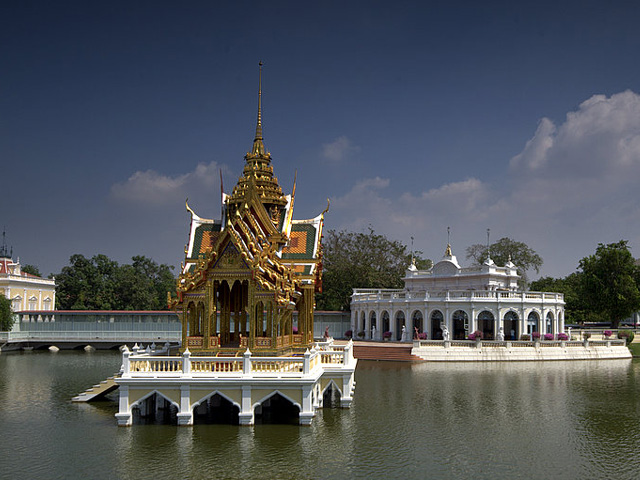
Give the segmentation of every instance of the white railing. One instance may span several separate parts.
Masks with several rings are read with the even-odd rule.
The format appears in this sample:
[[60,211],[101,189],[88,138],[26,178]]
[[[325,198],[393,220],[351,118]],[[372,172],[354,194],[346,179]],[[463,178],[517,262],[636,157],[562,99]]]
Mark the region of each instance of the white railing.
[[155,331],[53,331],[27,331],[7,332],[5,340],[9,342],[16,341],[112,341],[132,342],[171,341],[181,341],[181,332]]
[[314,373],[325,366],[340,366],[349,367],[354,365],[353,348],[354,343],[350,342],[341,349],[307,350],[302,356],[282,357],[269,357],[253,356],[248,349],[241,357],[222,357],[192,356],[188,349],[180,356],[158,356],[139,350],[136,346],[131,352],[126,346],[123,350],[122,378],[190,376],[195,377],[252,375],[253,376],[289,376],[298,377]]
[[547,300],[552,301],[564,301],[564,295],[560,293],[538,292],[525,292],[470,290],[460,290],[438,291],[431,292],[427,291],[409,291],[393,289],[354,289],[352,300],[353,303],[360,303],[374,301],[404,299],[422,299],[440,301],[465,299],[463,300],[488,300],[493,301],[497,299],[515,299],[517,300],[538,302]]
[[596,346],[622,346],[626,345],[626,341],[622,339],[613,339],[609,340],[582,341],[556,340],[528,341],[507,341],[485,340],[480,341],[470,340],[453,340],[449,341],[437,340],[414,340],[414,347],[443,347],[447,348],[458,347],[464,348],[493,347],[537,347],[541,348],[558,347],[569,348],[573,347]]

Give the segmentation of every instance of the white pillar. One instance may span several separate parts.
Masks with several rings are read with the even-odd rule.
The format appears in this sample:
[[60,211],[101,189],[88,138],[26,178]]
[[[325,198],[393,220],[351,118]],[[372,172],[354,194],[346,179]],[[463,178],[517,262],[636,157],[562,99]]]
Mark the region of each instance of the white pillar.
[[241,408],[239,414],[239,425],[254,425],[254,412],[252,407],[251,390],[251,385],[242,385],[242,393]]
[[183,384],[180,388],[180,409],[177,415],[178,425],[182,426],[189,425],[193,425],[193,412],[191,407],[190,398],[190,384]]
[[302,385],[302,395],[301,410],[299,414],[299,425],[310,425],[315,414],[312,399],[312,385]]
[[132,423],[132,415],[131,410],[129,404],[129,386],[125,386],[121,385],[119,388],[119,411],[115,415],[117,420],[118,426],[130,426]]

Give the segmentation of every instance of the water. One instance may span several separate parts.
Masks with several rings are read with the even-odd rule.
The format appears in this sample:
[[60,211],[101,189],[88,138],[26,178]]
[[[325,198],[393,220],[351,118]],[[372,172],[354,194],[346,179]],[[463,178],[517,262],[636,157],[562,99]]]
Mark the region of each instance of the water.
[[504,479],[525,478],[637,479],[640,464],[640,361],[613,361],[501,364],[403,364],[361,361],[357,368],[355,401],[351,410],[321,409],[310,428],[287,425],[259,425],[252,427],[209,425],[186,427],[152,425],[117,428],[115,419],[116,403],[72,404],[71,397],[118,370],[121,361],[118,353],[35,352],[28,354],[0,354],[0,478],[94,479],[187,478],[290,479],[401,478],[405,479],[444,478]]

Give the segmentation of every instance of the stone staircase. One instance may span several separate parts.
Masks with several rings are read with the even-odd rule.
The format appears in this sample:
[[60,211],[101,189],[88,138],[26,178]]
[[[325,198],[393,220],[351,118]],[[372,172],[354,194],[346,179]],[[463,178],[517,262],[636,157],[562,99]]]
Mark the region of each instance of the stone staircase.
[[106,379],[83,392],[72,399],[73,402],[86,402],[98,399],[101,397],[118,388],[118,386],[115,382],[115,379],[120,375],[115,375]]
[[406,343],[397,343],[365,342],[358,341],[354,343],[354,358],[361,360],[394,361],[401,362],[419,362],[423,361],[420,357],[410,354],[414,345]]

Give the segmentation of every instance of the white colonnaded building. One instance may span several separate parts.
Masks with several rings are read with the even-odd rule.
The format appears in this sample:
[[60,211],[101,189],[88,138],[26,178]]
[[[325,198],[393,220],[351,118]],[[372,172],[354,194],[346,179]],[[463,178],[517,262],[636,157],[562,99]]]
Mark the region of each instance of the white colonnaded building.
[[451,339],[456,340],[467,339],[470,333],[481,331],[484,339],[497,339],[503,332],[505,340],[518,340],[522,335],[537,332],[541,335],[548,333],[556,335],[564,331],[564,295],[559,293],[525,291],[519,288],[517,268],[510,260],[502,267],[496,265],[490,257],[482,265],[462,268],[448,244],[444,257],[429,270],[418,270],[413,263],[406,272],[404,289],[354,289],[351,302],[351,324],[353,335],[364,339],[381,340],[386,337],[395,340],[409,341],[419,333],[421,338],[442,339],[445,326]]

